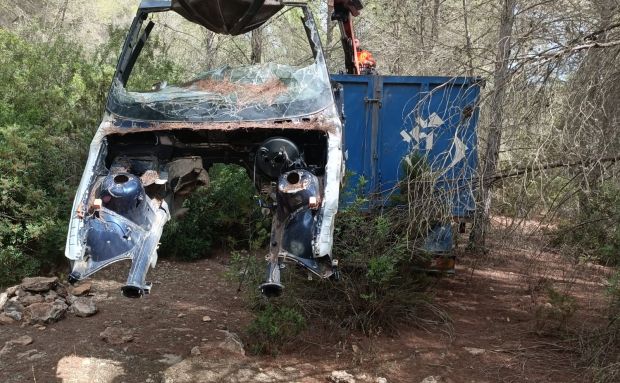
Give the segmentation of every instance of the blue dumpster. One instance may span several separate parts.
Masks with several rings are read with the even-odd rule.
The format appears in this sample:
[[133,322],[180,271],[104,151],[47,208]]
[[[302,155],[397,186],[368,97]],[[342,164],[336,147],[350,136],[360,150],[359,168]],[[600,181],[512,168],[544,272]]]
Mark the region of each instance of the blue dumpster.
[[[411,154],[415,153],[422,157],[434,173],[438,175],[435,188],[445,192],[440,194],[449,196],[449,204],[454,219],[461,221],[471,218],[475,210],[475,203],[473,187],[477,163],[477,141],[476,128],[478,117],[477,103],[480,94],[481,82],[478,78],[456,77],[369,76],[344,75],[331,75],[332,81],[342,84],[345,120],[344,133],[346,166],[351,175],[347,188],[355,188],[360,175],[367,180],[363,192],[374,206],[383,206],[389,203],[389,198],[404,175],[403,161],[407,161]],[[426,247],[429,252],[450,252],[452,245],[452,234],[449,221],[437,226],[429,236]]]

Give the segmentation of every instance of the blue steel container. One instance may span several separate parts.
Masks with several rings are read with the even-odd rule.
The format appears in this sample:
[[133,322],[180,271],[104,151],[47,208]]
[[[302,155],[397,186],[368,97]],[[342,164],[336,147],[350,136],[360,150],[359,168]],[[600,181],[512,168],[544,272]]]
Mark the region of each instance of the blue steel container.
[[[331,80],[342,85],[345,120],[344,133],[346,166],[351,175],[347,186],[350,190],[356,186],[361,175],[367,180],[363,193],[370,198],[374,205],[382,206],[389,202],[389,197],[404,175],[403,161],[412,153],[420,154],[439,176],[435,187],[447,193],[440,193],[450,196],[453,217],[457,220],[465,220],[472,217],[475,207],[473,188],[478,156],[476,128],[478,117],[477,103],[480,94],[481,80],[477,78],[453,77],[375,76],[332,75]],[[427,249],[432,252],[449,252],[452,247],[452,236],[449,222],[437,227],[428,238]]]

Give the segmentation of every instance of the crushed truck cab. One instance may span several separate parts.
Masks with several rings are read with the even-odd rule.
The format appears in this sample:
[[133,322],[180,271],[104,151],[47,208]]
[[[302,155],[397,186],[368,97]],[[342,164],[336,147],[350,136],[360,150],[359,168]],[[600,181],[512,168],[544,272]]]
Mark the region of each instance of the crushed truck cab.
[[[302,4],[291,5],[300,16],[298,21],[306,39],[310,62],[306,66],[275,63],[221,67],[198,71],[193,77],[176,84],[160,81],[148,89],[131,90],[132,73],[153,30],[168,27],[152,16],[159,13],[176,12],[190,21],[217,33],[233,35],[246,33],[263,24],[277,12],[286,12],[288,7],[278,1],[237,1],[143,1],[132,24],[122,50],[109,93],[104,117],[91,143],[87,163],[74,200],[66,245],[66,256],[73,263],[69,281],[76,282],[117,261],[132,260],[123,292],[126,297],[140,297],[151,291],[146,272],[157,263],[157,249],[164,225],[182,209],[184,199],[197,187],[209,187],[208,169],[217,162],[244,165],[273,216],[271,236],[267,258],[267,277],[261,288],[265,295],[274,296],[281,294],[280,272],[283,262],[292,262],[323,278],[333,276],[337,263],[332,256],[333,235],[342,178],[344,173],[341,114],[334,96],[340,90],[332,88],[315,22],[308,8]],[[222,6],[222,17],[213,17],[212,8]]]

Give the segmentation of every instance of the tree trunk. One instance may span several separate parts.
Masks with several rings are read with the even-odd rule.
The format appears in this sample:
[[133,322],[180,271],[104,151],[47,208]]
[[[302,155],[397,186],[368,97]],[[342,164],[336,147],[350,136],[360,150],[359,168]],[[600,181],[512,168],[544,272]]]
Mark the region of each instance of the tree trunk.
[[261,63],[262,59],[262,47],[263,43],[262,32],[262,28],[257,28],[251,32],[251,60],[252,64],[257,64]]
[[326,47],[325,52],[326,60],[329,64],[330,62],[334,38],[333,40],[335,22],[330,19],[332,15],[334,10],[333,1],[328,1],[326,21]]
[[431,41],[430,46],[432,50],[437,42],[439,38],[439,16],[440,12],[441,0],[434,0],[433,5],[433,10],[432,14],[433,14],[431,22]]
[[499,29],[499,37],[497,45],[496,60],[494,78],[494,88],[492,92],[489,108],[490,112],[490,125],[481,170],[480,183],[478,187],[478,201],[470,243],[474,249],[484,249],[487,231],[489,226],[491,203],[491,186],[486,182],[487,178],[493,177],[497,169],[502,135],[506,89],[511,77],[509,60],[511,55],[512,34],[515,15],[516,0],[503,0],[502,10]]

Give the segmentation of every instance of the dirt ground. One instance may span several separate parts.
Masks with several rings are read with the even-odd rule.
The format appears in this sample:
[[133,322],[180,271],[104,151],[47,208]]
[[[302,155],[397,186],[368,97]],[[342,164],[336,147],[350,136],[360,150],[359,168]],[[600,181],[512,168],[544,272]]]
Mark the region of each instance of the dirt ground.
[[[242,335],[252,316],[235,284],[226,278],[227,258],[225,254],[195,263],[161,261],[148,277],[154,282],[152,294],[141,300],[131,300],[120,295],[120,288],[126,272],[126,265],[116,265],[93,278],[93,291],[107,297],[98,303],[99,312],[92,317],[80,318],[68,314],[66,319],[42,329],[16,324],[0,326],[0,344],[23,335],[32,336],[33,344],[15,347],[10,353],[0,357],[0,383],[32,382],[102,382],[160,382],[229,381],[326,382],[333,370],[345,370],[362,381],[412,382],[588,382],[587,373],[578,365],[576,353],[556,336],[550,336],[558,322],[546,313],[551,306],[545,293],[545,286],[552,285],[575,296],[578,309],[565,326],[574,330],[602,320],[604,280],[609,270],[591,265],[572,267],[552,254],[513,249],[499,238],[495,242],[502,250],[482,258],[465,255],[460,257],[456,276],[438,280],[434,303],[448,313],[451,319],[450,326],[402,328],[397,336],[351,334],[348,340],[313,339],[311,329],[290,352],[276,357],[230,356],[208,353],[209,345],[224,339],[223,329]],[[116,346],[105,342],[98,336],[107,327],[123,327],[133,332],[134,340]],[[228,375],[205,377],[209,370],[226,369]],[[202,354],[191,356],[191,350],[197,346]],[[213,321],[202,321],[208,315]]]

